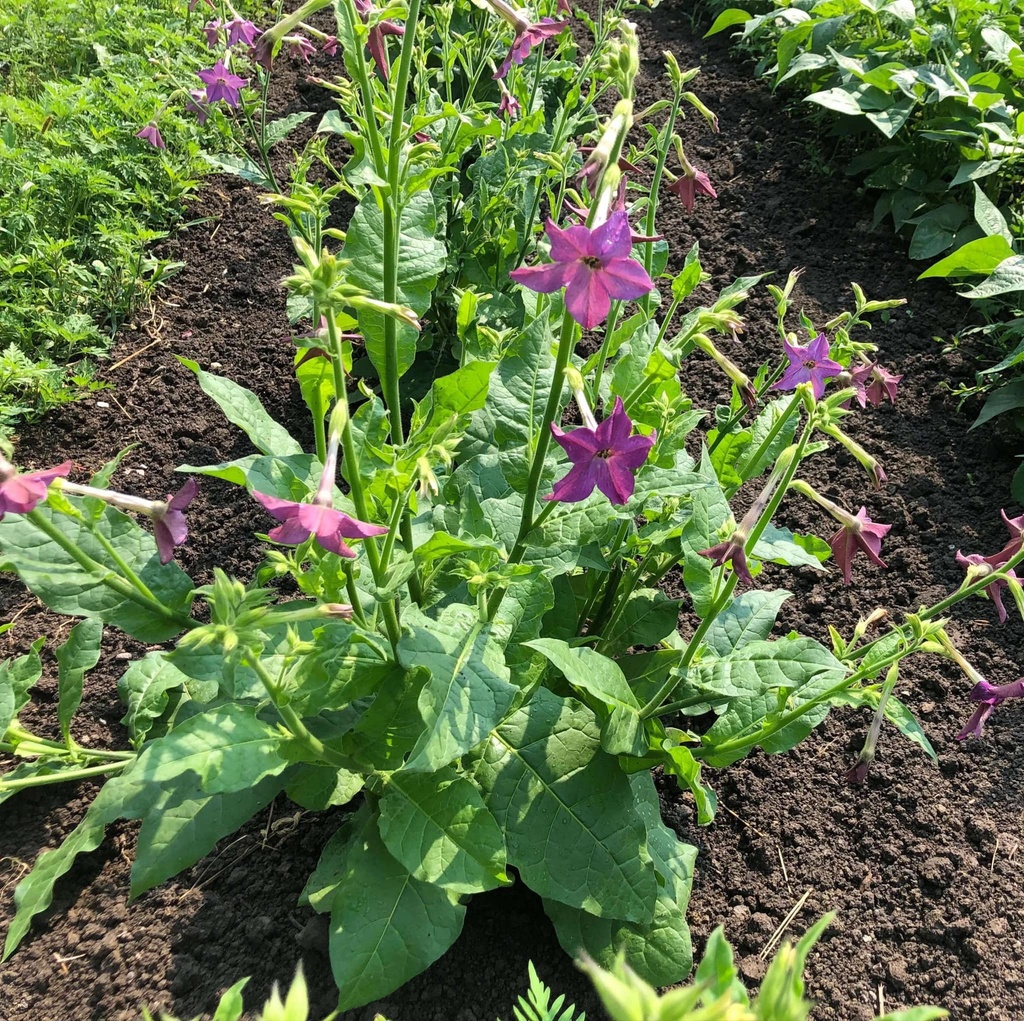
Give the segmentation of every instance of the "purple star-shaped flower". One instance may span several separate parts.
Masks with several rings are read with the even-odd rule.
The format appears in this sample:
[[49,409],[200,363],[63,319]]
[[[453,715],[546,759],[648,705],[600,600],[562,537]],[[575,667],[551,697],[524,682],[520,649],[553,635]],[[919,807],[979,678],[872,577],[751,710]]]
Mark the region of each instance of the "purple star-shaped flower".
[[166,144],[155,122],[150,122],[135,134],[135,137],[139,138],[148,142],[154,147],[158,149],[166,149]]
[[225,24],[228,45],[233,46],[240,43],[251,47],[262,32],[253,22],[236,16]]
[[790,345],[787,341],[783,341],[784,350],[789,362],[789,366],[783,376],[773,385],[773,389],[789,390],[804,382],[810,382],[815,400],[822,398],[825,388],[825,380],[834,377],[843,371],[843,366],[829,358],[829,344],[824,334],[820,334],[806,346]]
[[711,184],[709,176],[703,171],[693,168],[693,175],[685,174],[669,185],[669,190],[679,198],[687,211],[691,213],[695,206],[696,196],[701,195],[711,198],[717,198],[717,192]]
[[166,564],[172,560],[174,547],[186,542],[188,530],[184,512],[197,494],[199,487],[198,480],[190,477],[176,494],[168,496],[162,510],[158,510],[152,517],[155,537],[161,563]]
[[544,18],[540,21],[518,29],[506,58],[493,77],[497,79],[504,79],[513,64],[521,65],[533,47],[543,43],[546,39],[560,34],[568,24],[568,20],[558,20],[551,18]]
[[248,80],[232,73],[225,67],[223,60],[219,60],[212,68],[201,70],[197,73],[206,86],[206,102],[212,103],[222,100],[232,107],[238,107],[240,100],[240,90],[248,85]]
[[828,541],[836,562],[843,571],[844,584],[849,586],[851,582],[851,564],[854,557],[859,551],[863,551],[872,561],[883,568],[887,567],[880,557],[881,542],[893,526],[872,522],[866,512],[866,508],[862,506],[851,523],[840,528]]
[[72,462],[68,461],[52,468],[26,473],[18,473],[14,466],[0,455],[0,521],[6,513],[27,514],[46,498],[50,483],[57,477],[66,477],[72,469]]
[[317,51],[312,42],[303,36],[296,35],[294,36],[285,36],[282,40],[283,45],[288,55],[293,58],[302,60],[305,64],[309,64],[311,57],[316,55]]
[[984,680],[979,681],[972,690],[969,696],[972,702],[980,703],[964,727],[956,736],[956,740],[964,740],[970,737],[982,738],[984,724],[997,706],[1009,699],[1024,697],[1024,677],[1019,679],[1006,685],[996,686]]
[[253,496],[273,517],[284,523],[269,531],[269,537],[284,544],[300,544],[313,535],[320,546],[343,557],[353,558],[357,554],[345,543],[344,539],[362,539],[387,534],[388,528],[364,523],[321,503],[300,503],[281,499],[254,491]]
[[698,555],[710,557],[713,567],[723,567],[731,561],[733,571],[741,581],[748,585],[753,586],[754,580],[750,572],[745,553],[745,547],[746,537],[741,533],[737,532],[728,540],[707,549],[698,551]]
[[563,447],[573,465],[569,473],[554,484],[553,492],[544,499],[562,502],[579,502],[589,497],[596,486],[613,504],[625,505],[633,494],[635,483],[633,472],[645,462],[656,440],[656,434],[631,436],[633,424],[625,412],[621,398],[616,398],[613,413],[594,428],[586,426],[574,429],[567,433],[552,422],[551,430],[557,442]]
[[612,212],[605,224],[593,229],[580,225],[562,230],[549,218],[546,227],[553,263],[531,267],[523,267],[512,272],[511,277],[528,288],[541,293],[551,293],[565,286],[566,306],[571,316],[587,330],[602,322],[609,313],[612,299],[624,300],[636,298],[648,293],[654,285],[646,270],[630,257],[632,246],[630,226],[625,212]]
[[[989,557],[976,553],[964,555],[958,550],[955,556],[956,562],[969,574],[973,574],[977,580],[993,572],[1011,558],[1005,555],[1006,550]],[[1008,585],[1004,578],[999,578],[986,585],[984,592],[995,606],[1000,624],[1006,622],[1008,615],[1002,600],[1002,589]],[[1017,581],[1015,573],[1011,569],[1006,577]]]
[[207,44],[210,49],[214,49],[220,44],[220,36],[223,23],[218,19],[213,19],[205,24],[203,31],[206,36]]
[[521,111],[521,105],[518,99],[506,91],[502,93],[498,109],[498,114],[512,121],[519,119]]
[[329,56],[335,56],[337,52],[338,42],[337,37],[333,35],[329,35],[322,41],[322,51]]
[[890,403],[895,404],[898,385],[904,376],[894,374],[876,362],[871,368],[870,382],[866,385],[867,398],[875,407],[880,407],[884,399],[888,399]]

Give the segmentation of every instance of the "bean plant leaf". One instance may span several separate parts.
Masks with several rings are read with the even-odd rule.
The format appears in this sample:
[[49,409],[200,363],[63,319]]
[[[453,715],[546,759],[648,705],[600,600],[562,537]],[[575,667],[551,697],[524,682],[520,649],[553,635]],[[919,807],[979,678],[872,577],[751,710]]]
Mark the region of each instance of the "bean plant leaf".
[[983,298],[989,298],[1008,293],[1024,291],[1024,255],[1014,255],[1003,260],[984,281],[969,290],[961,292],[961,296],[974,299]]
[[58,718],[63,738],[67,742],[70,736],[70,724],[81,702],[85,674],[95,666],[99,659],[103,627],[98,620],[87,619],[75,626],[64,643],[55,651],[58,664]]
[[[156,644],[171,639],[183,629],[194,583],[175,563],[161,565],[153,536],[127,515],[108,506],[98,520],[91,523],[55,512],[42,504],[34,511],[98,565],[86,567],[36,526],[28,515],[7,515],[0,523],[0,569],[15,570],[24,584],[52,610],[72,616],[93,618],[115,626],[138,640]],[[115,567],[103,567],[109,560],[106,550],[93,533],[93,528],[111,545],[164,608],[126,594],[126,589],[113,589],[103,582]]]
[[509,710],[517,690],[511,683],[500,647],[493,637],[491,625],[480,622],[476,609],[460,604],[451,604],[436,621],[408,609],[404,615],[406,631],[398,645],[399,662],[406,668],[425,667],[430,671],[430,679],[420,693],[418,703],[425,728],[405,766],[407,770],[435,772],[480,743]]
[[288,432],[268,414],[259,399],[253,392],[229,379],[206,372],[194,361],[178,355],[178,361],[195,374],[202,390],[215,401],[230,422],[243,430],[250,440],[263,454],[284,456],[302,454],[304,449]]
[[358,829],[344,859],[344,870],[333,893],[329,935],[330,957],[335,980],[341,993],[338,1005],[339,1011],[361,1006],[390,993],[441,957],[459,936],[466,911],[457,894],[414,878],[401,863],[390,855],[373,827]]
[[449,766],[435,774],[396,772],[385,778],[385,794],[380,801],[380,832],[386,848],[417,879],[463,895],[480,892],[508,884],[505,842],[502,832],[475,785]]
[[[445,265],[446,250],[439,238],[433,197],[429,191],[421,191],[407,199],[403,206],[399,233],[397,302],[409,307],[419,316],[429,307],[434,286]],[[347,271],[349,281],[365,290],[375,299],[384,300],[384,217],[374,192],[368,190],[353,215],[347,231],[345,257],[352,261]],[[385,372],[384,316],[376,310],[359,309],[358,320],[369,357],[380,375]],[[397,375],[402,376],[411,366],[416,356],[416,331],[411,327],[396,322],[398,342]]]
[[487,804],[507,836],[509,859],[529,887],[544,897],[605,917],[647,923],[653,916],[658,885],[646,843],[646,827],[635,806],[629,781],[614,758],[600,750],[600,731],[593,713],[575,699],[564,699],[540,687],[530,701],[492,731],[476,771]]
[[967,242],[952,253],[934,264],[919,275],[918,279],[935,278],[948,278],[977,275],[989,275],[1005,260],[1014,255],[1013,247],[999,234]]

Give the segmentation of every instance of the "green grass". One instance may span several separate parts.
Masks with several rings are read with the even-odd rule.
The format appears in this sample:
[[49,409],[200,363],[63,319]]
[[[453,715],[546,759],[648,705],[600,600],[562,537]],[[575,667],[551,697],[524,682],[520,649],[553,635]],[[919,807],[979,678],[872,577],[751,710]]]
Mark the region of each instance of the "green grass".
[[182,198],[195,189],[207,166],[201,155],[204,138],[218,149],[217,132],[227,130],[223,118],[214,118],[202,129],[174,103],[158,120],[168,148],[161,152],[133,136],[155,116],[180,82],[194,81],[195,70],[212,62],[200,30],[207,9],[202,3],[191,17],[183,0],[0,0],[0,431],[95,388],[96,359],[106,352],[117,329],[173,267],[150,258],[146,249],[182,216]]

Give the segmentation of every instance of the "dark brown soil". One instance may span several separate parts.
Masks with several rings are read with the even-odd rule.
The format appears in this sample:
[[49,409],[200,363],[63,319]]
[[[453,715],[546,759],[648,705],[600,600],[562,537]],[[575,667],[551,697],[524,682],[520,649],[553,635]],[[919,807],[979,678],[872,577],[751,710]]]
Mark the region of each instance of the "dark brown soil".
[[[907,665],[897,691],[918,714],[941,759],[936,767],[902,739],[886,731],[866,786],[854,790],[843,783],[869,722],[864,714],[838,712],[798,750],[773,759],[759,754],[714,775],[722,809],[714,826],[698,830],[689,797],[663,783],[664,814],[682,837],[701,847],[690,915],[697,948],[718,923],[735,943],[744,976],[755,983],[765,968],[759,954],[800,896],[812,891],[788,932],[796,934],[824,910],[839,914],[809,962],[810,989],[821,1021],[857,1021],[919,1001],[945,1005],[958,1021],[1012,1021],[1024,1015],[1023,917],[1015,859],[1022,837],[1022,713],[1011,703],[996,711],[983,743],[958,744],[953,738],[969,711],[968,684],[949,663],[925,658]],[[869,231],[871,203],[842,175],[825,178],[810,172],[811,154],[828,145],[806,122],[795,121],[723,46],[697,42],[681,1],[665,0],[643,28],[646,54],[672,47],[684,67],[702,63],[699,92],[721,117],[722,133],[713,137],[698,116],[684,124],[689,157],[712,176],[721,198],[662,220],[677,263],[697,238],[716,287],[738,274],[805,266],[797,297],[818,322],[847,306],[851,279],[874,297],[906,296],[910,303],[874,331],[885,365],[906,375],[896,408],[871,409],[851,420],[851,431],[883,460],[890,484],[878,495],[846,455],[819,455],[814,483],[826,493],[894,526],[885,544],[886,572],[858,563],[850,590],[836,578],[770,568],[767,580],[795,592],[779,624],[827,640],[828,622],[845,631],[877,605],[898,614],[941,597],[961,582],[954,549],[994,551],[1005,538],[997,515],[1016,461],[988,430],[970,433],[946,386],[969,379],[988,357],[971,346],[944,352],[943,342],[963,328],[966,307],[941,286],[916,284],[899,238]],[[197,867],[127,906],[133,825],[115,826],[99,851],[83,858],[58,886],[54,907],[0,974],[0,1017],[5,1021],[135,1021],[140,1002],[187,1017],[212,1008],[218,992],[246,974],[253,1004],[303,958],[318,1011],[332,1006],[332,983],[315,921],[294,903],[338,817],[299,813],[283,798]],[[124,488],[155,497],[177,487],[172,467],[237,458],[249,450],[172,356],[181,353],[252,388],[277,418],[308,443],[306,418],[294,384],[280,278],[291,268],[291,245],[249,186],[230,178],[213,178],[193,212],[196,223],[166,248],[188,265],[156,303],[152,318],[123,335],[108,378],[116,387],[92,402],[60,411],[22,435],[18,459],[35,467],[73,457],[84,476],[128,443],[137,443],[115,481]],[[370,1020],[378,1009],[394,1021],[488,1021],[509,1016],[532,957],[543,977],[598,1019],[594,996],[559,948],[535,898],[520,887],[474,899],[461,940],[437,965],[383,1002],[345,1015],[346,1021]],[[0,858],[1,910],[10,917],[12,888],[41,848],[56,846],[78,821],[96,788],[82,783],[21,794],[4,805]],[[261,558],[251,532],[268,527],[262,512],[229,486],[205,480],[181,563],[201,582],[216,563],[245,578]],[[998,683],[1016,678],[1024,634],[1019,619],[1000,629],[988,603],[958,607],[949,629],[981,671]],[[110,633],[74,731],[82,742],[125,744],[114,682],[144,647]],[[47,613],[14,582],[3,582],[0,597],[14,628],[0,638],[0,654],[22,651],[39,633],[55,638],[67,623]],[[748,305],[749,328],[731,354],[750,369],[776,350],[772,308],[763,294]],[[711,408],[727,391],[714,365],[693,359],[685,383],[699,405]],[[276,89],[279,109],[325,108],[328,104],[293,72]],[[828,521],[795,499],[782,510],[782,523],[827,535]],[[52,726],[56,674],[49,663],[30,722]],[[660,64],[650,59],[641,104],[660,92]]]

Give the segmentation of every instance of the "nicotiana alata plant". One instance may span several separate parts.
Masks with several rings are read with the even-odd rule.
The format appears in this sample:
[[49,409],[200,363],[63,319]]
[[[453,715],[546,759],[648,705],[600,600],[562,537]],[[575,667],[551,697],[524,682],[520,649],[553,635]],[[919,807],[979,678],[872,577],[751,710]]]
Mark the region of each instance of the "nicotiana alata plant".
[[[678,983],[692,967],[686,912],[696,851],[663,823],[650,770],[657,765],[694,794],[700,824],[713,820],[716,796],[703,775],[759,748],[778,754],[803,740],[837,704],[869,707],[933,755],[923,731],[892,691],[901,661],[923,651],[963,661],[943,629],[954,602],[1004,585],[1019,600],[1020,538],[949,597],[869,637],[876,613],[827,647],[805,636],[769,637],[788,591],[763,588],[765,563],[822,571],[833,553],[848,584],[858,552],[879,564],[886,526],[819,493],[800,475],[807,459],[842,445],[878,488],[886,473],[855,437],[857,406],[895,399],[899,378],[879,365],[863,336],[869,317],[901,302],[869,300],[854,284],[854,308],[817,327],[804,313],[790,329],[796,272],[768,289],[776,303],[780,358],[748,376],[728,352],[745,327],[739,308],[761,277],[742,277],[710,298],[696,244],[672,275],[655,219],[662,191],[686,205],[715,191],[683,153],[675,127],[687,108],[717,122],[688,86],[695,76],[666,54],[667,98],[642,111],[633,106],[640,48],[621,1],[592,20],[559,1],[529,12],[494,0],[385,6],[337,0],[338,110],[321,125],[348,143],[338,168],[318,138],[297,161],[290,187],[266,197],[293,237],[297,265],[285,282],[292,316],[312,327],[296,335],[295,372],[314,427],[311,453],[269,416],[250,389],[181,360],[257,451],[231,463],[180,468],[243,486],[273,519],[265,565],[249,583],[218,569],[198,587],[167,555],[184,540],[193,483],[157,502],[111,491],[115,460],[86,485],[68,481],[73,465],[28,474],[0,461],[0,561],[53,610],[84,618],[58,652],[62,741],[34,736],[17,719],[41,670],[38,647],[2,668],[3,751],[24,760],[0,782],[0,798],[41,782],[108,777],[79,826],[20,883],[5,952],[13,953],[78,854],[96,848],[113,819],[142,819],[130,883],[133,898],[190,865],[281,793],[311,812],[351,803],[302,894],[302,903],[330,915],[331,957],[343,1010],[379,998],[438,959],[460,934],[469,895],[522,881],[541,896],[565,949],[611,966],[619,952],[646,983]],[[83,749],[72,736],[85,673],[98,659],[102,625],[156,646],[119,679],[133,751]],[[313,0],[248,43],[242,34],[217,61],[230,75],[268,65],[323,0]],[[694,431],[706,415],[683,394],[677,368],[691,355],[719,368],[732,393],[701,440]],[[775,524],[784,499],[807,496],[839,525],[829,543]],[[333,202],[344,193],[357,202],[345,231],[326,226]],[[258,124],[260,100],[238,85],[238,107]],[[687,598],[671,599],[658,586],[673,571]],[[335,175],[330,185],[309,183],[313,159]],[[737,523],[729,504],[742,488],[746,512]],[[579,60],[577,33],[591,36]]]

